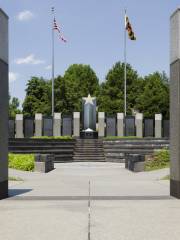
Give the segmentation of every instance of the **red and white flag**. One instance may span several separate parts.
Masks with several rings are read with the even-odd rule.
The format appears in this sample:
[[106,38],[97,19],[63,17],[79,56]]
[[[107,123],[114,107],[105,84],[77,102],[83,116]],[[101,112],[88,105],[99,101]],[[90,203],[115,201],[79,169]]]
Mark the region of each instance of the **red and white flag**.
[[65,37],[63,35],[61,31],[61,29],[57,23],[56,19],[55,18],[54,16],[53,30],[58,32],[59,36],[59,37],[62,41],[66,43],[67,41]]

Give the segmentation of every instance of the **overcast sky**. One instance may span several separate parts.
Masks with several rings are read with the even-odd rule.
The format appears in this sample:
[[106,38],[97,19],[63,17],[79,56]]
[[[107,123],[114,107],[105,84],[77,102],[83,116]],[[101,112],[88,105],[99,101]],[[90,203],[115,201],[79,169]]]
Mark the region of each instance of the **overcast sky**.
[[103,81],[108,71],[116,61],[123,61],[124,37],[124,8],[127,8],[128,14],[137,38],[137,42],[128,41],[127,47],[128,51],[128,62],[137,70],[140,75],[146,75],[155,71],[165,71],[169,75],[169,18],[171,14],[179,5],[179,0],[153,0],[149,1],[139,0],[113,0],[109,1],[103,0],[45,0],[0,0],[0,7],[10,16],[10,27],[9,31],[10,47],[10,92],[12,96],[16,96],[22,101],[25,95],[25,91],[27,80],[32,76],[41,76],[47,78],[51,78],[51,8],[53,5],[56,9],[56,14],[57,22],[60,24],[64,34],[68,41],[66,44],[60,41],[57,36],[55,42],[55,56],[56,62],[55,75],[63,74],[70,64],[77,63],[90,64],[97,74],[100,80]]

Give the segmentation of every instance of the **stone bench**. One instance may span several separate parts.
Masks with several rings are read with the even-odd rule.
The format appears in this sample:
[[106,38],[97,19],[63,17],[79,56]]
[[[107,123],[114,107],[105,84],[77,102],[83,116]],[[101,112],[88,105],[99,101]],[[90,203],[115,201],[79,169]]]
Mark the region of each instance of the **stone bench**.
[[130,155],[126,155],[125,162],[125,168],[131,171],[136,172],[141,172],[145,170],[145,157],[144,155],[134,154],[128,154]]
[[47,173],[53,170],[54,170],[54,160],[55,158],[53,154],[36,154],[35,157],[35,172],[38,172]]

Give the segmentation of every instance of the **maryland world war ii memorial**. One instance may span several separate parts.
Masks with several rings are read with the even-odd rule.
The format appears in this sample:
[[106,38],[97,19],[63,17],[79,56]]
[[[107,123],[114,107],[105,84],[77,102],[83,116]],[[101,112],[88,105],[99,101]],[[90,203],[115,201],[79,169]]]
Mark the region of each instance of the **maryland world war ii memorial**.
[[[180,8],[174,11],[170,17],[170,118],[164,117],[162,112],[156,112],[150,118],[142,111],[128,112],[128,65],[126,61],[126,52],[123,67],[124,81],[123,110],[112,114],[101,110],[99,97],[89,93],[78,100],[81,105],[79,111],[65,112],[56,111],[56,100],[54,67],[54,44],[52,50],[52,91],[51,114],[36,112],[31,116],[22,111],[15,112],[14,117],[10,116],[8,75],[9,71],[9,16],[0,8],[0,152],[0,235],[3,240],[28,239],[36,240],[47,239],[79,240],[83,239],[132,240],[141,239],[146,240],[179,239],[180,200]],[[125,44],[127,35],[133,42],[136,38],[131,23],[125,12]],[[53,35],[56,31],[61,41],[67,42],[54,17],[53,22]],[[51,8],[54,16],[55,8]]]

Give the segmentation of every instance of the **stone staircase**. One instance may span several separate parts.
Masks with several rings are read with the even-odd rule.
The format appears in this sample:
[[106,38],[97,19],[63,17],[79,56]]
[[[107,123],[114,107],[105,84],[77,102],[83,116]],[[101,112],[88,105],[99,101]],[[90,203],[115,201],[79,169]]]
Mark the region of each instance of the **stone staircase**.
[[75,146],[74,151],[73,161],[78,162],[105,162],[104,149],[103,145],[103,141],[99,139],[77,139],[76,142]]

